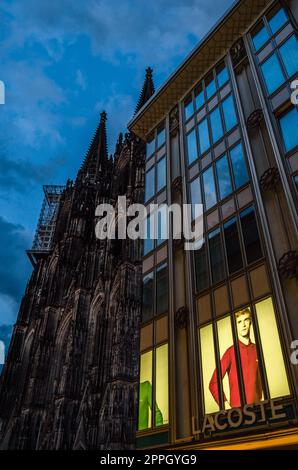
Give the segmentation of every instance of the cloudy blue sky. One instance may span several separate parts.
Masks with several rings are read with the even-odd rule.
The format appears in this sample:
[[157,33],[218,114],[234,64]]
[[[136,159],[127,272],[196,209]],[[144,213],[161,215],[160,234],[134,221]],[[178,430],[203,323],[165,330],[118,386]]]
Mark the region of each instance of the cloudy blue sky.
[[74,178],[98,121],[100,110],[105,109],[108,114],[108,129],[109,151],[112,152],[117,135],[125,126],[133,113],[143,81],[145,67],[150,65],[154,70],[155,86],[159,87],[231,4],[232,0],[92,0],[86,2],[75,0],[1,0],[0,11],[0,47],[1,51],[0,78],[6,84],[6,104],[0,108],[0,325],[9,325],[15,321],[19,303],[31,269],[24,252],[26,248],[30,247],[41,204],[43,184],[63,184],[68,177]]

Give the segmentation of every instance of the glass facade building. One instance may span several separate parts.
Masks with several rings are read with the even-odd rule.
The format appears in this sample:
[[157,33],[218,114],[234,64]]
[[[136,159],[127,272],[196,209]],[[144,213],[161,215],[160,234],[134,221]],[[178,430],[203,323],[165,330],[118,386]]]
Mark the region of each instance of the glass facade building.
[[291,344],[298,336],[297,228],[298,186],[298,107],[291,100],[292,84],[298,77],[298,4],[293,0],[288,2],[240,0],[233,7],[132,120],[128,127],[147,142],[145,180],[145,204],[193,204],[192,221],[196,218],[194,204],[203,204],[203,236],[195,250],[185,250],[184,241],[166,235],[165,224],[171,229],[174,222],[161,212],[156,240],[145,240],[143,262],[143,310],[140,347],[139,415],[137,445],[141,448],[164,446],[176,448],[245,448],[244,435],[252,448],[279,447],[298,442],[298,366],[291,362]]

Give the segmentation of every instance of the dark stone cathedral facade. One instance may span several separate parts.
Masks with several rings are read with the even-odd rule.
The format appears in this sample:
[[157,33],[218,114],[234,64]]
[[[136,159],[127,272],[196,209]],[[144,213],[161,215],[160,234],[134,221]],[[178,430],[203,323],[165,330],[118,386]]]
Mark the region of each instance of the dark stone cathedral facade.
[[[0,449],[128,449],[134,447],[137,422],[139,357],[139,330],[141,311],[141,267],[142,247],[140,241],[124,240],[98,240],[95,235],[95,208],[101,203],[116,204],[118,196],[125,195],[129,204],[143,202],[144,183],[145,144],[132,133],[120,134],[113,158],[107,155],[106,114],[102,111],[99,124],[84,161],[74,182],[68,181],[61,195],[51,249],[35,254],[36,263],[22,300],[7,359],[0,381]],[[147,69],[145,80],[137,106],[137,112],[154,92],[151,69]]]

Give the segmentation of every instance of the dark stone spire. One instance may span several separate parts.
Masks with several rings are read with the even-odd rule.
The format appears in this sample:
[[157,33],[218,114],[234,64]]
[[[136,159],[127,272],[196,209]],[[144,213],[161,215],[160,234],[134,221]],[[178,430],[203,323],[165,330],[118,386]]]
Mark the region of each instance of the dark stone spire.
[[78,178],[86,177],[91,176],[94,178],[98,173],[103,163],[108,161],[107,134],[106,129],[106,125],[107,115],[105,111],[100,112],[100,121],[97,127],[81,167],[78,173]]
[[152,75],[153,70],[149,67],[146,70],[146,74],[144,84],[136,107],[135,114],[139,113],[138,112],[154,93],[155,91]]

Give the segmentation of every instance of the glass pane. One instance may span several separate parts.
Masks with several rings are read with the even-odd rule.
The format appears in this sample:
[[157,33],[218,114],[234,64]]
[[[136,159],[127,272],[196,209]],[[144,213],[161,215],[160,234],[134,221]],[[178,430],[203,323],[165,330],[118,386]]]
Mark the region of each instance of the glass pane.
[[218,86],[221,87],[229,80],[229,77],[227,68],[224,66],[217,74]]
[[295,175],[294,177],[294,181],[297,191],[298,189],[298,175]]
[[145,201],[147,201],[153,197],[155,193],[155,181],[154,183],[155,175],[155,169],[154,167],[146,173],[145,180]]
[[288,19],[282,7],[276,14],[269,19],[269,22],[270,28],[273,34],[275,34],[288,20]]
[[164,241],[168,239],[168,212],[167,205],[163,204],[161,205],[160,205],[156,213],[154,214],[157,214],[157,222],[156,220],[157,226],[157,245],[159,245]]
[[234,103],[234,101],[231,94],[229,97],[222,102],[222,106],[223,110],[226,131],[230,131],[237,123],[237,118]]
[[216,161],[216,168],[219,187],[220,198],[223,199],[232,193],[232,187],[231,180],[230,171],[228,163],[227,156],[225,156]]
[[210,141],[209,136],[207,119],[205,118],[204,120],[200,122],[198,126],[199,140],[200,150],[201,154],[202,154],[210,148]]
[[226,249],[229,271],[231,274],[242,268],[243,264],[242,261],[242,257],[239,238],[236,218],[233,218],[224,224],[224,233]]
[[262,250],[256,221],[254,209],[253,207],[249,207],[240,213],[241,223],[244,243],[245,247],[247,262],[248,264],[253,262],[262,257]]
[[157,192],[159,191],[166,186],[166,158],[162,158],[157,164]]
[[154,294],[154,277],[153,272],[150,272],[150,273],[144,276],[143,279],[143,295],[142,316],[142,321],[144,322],[149,320],[153,316]]
[[153,250],[154,246],[154,231],[155,233],[154,226],[154,216],[152,215],[146,219],[145,222],[145,226],[144,233],[145,231],[144,240],[144,255],[148,254],[149,252]]
[[264,25],[252,38],[254,46],[257,52],[269,39],[269,35]]
[[157,146],[158,148],[163,144],[165,143],[165,130],[164,128],[160,130],[159,131],[157,134]]
[[164,344],[156,349],[156,391],[155,414],[155,426],[158,426],[169,423],[169,414],[168,410],[169,408],[168,403],[169,399],[168,388],[168,345]]
[[221,118],[219,108],[217,107],[210,115],[211,130],[212,134],[212,138],[214,143],[218,141],[223,135],[223,130]]
[[298,144],[298,131],[297,133],[298,125],[298,112],[297,108],[292,108],[288,113],[283,116],[280,120],[281,129],[285,148],[287,152],[295,148]]
[[207,325],[209,326],[204,327],[199,330],[199,342],[201,353],[201,361],[203,381],[204,398],[205,414],[213,413],[218,411],[219,407],[218,400],[215,399],[219,396],[216,383],[212,388],[215,398],[212,394],[209,387],[210,379],[212,376],[214,370],[216,370],[215,355],[213,337],[212,325]]
[[187,150],[188,160],[188,164],[190,164],[198,158],[197,147],[196,138],[196,134],[194,129],[192,132],[187,135]]
[[192,100],[188,101],[187,101],[184,106],[185,118],[186,120],[190,118],[194,113],[194,109]]
[[283,84],[285,80],[281,67],[277,58],[276,54],[273,54],[270,58],[265,61],[261,66],[262,71],[268,92],[270,95],[276,90]]
[[210,78],[212,79],[207,79],[206,84],[206,93],[207,99],[211,98],[216,92],[216,86],[214,78]]
[[138,426],[138,430],[141,430],[149,428],[152,426],[152,350],[146,353],[141,355],[140,362],[140,375],[139,398],[139,411]]
[[167,264],[162,264],[164,265],[159,266],[156,271],[156,313],[159,314],[167,312],[168,308],[168,273]]
[[295,35],[293,35],[279,48],[282,58],[283,62],[285,66],[288,76],[292,76],[293,75],[297,72],[298,68],[298,43],[297,39]]
[[276,322],[274,310],[271,297],[265,300],[256,304],[256,310],[262,348],[270,394],[271,399],[289,395],[290,391],[282,353],[278,329]]
[[204,97],[204,93],[200,86],[200,88],[199,89],[195,91],[195,100],[196,108],[197,110],[201,108],[204,104],[205,100]]
[[146,145],[146,157],[147,159],[154,153],[155,149],[155,140],[153,137],[153,139],[149,141]]
[[[241,406],[240,391],[239,392],[237,369],[236,359],[231,326],[231,321],[230,317],[225,317],[217,322],[218,339],[220,356],[222,384],[224,396],[224,401],[225,409]],[[217,384],[216,376],[212,376],[213,380],[212,382],[213,386]],[[214,392],[213,397],[217,399]]]
[[195,272],[196,276],[196,284],[197,292],[199,292],[203,290],[209,286],[209,280],[207,263],[206,252],[206,243],[204,242],[201,248],[194,251]]
[[243,145],[239,144],[237,146],[233,148],[230,152],[230,156],[231,160],[234,179],[235,187],[237,189],[243,185],[249,180],[242,146]]
[[203,173],[203,183],[204,187],[205,203],[205,209],[207,210],[217,203],[216,192],[214,180],[212,165],[208,170]]
[[208,234],[209,244],[210,262],[211,266],[212,280],[214,284],[220,281],[224,278],[225,274],[224,264],[223,257],[221,241],[220,232],[219,228]]
[[247,404],[258,403],[264,399],[261,379],[259,367],[259,363],[253,328],[251,309],[248,307],[235,313],[235,319],[240,357],[245,396],[245,401]]
[[196,217],[198,217],[200,213],[199,212],[195,210],[195,204],[202,204],[201,192],[200,183],[200,178],[197,178],[191,182],[190,185],[191,198],[192,208],[192,217],[193,221]]

